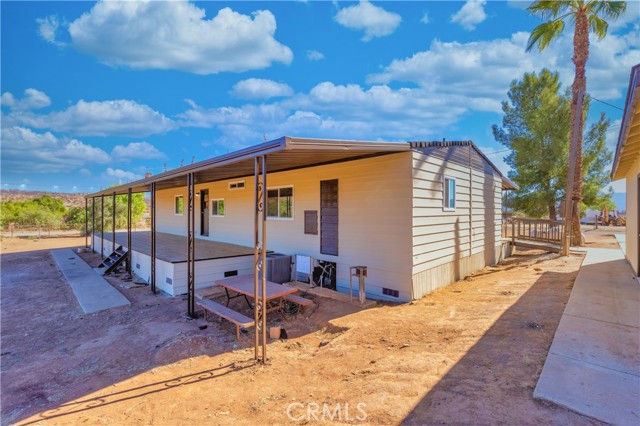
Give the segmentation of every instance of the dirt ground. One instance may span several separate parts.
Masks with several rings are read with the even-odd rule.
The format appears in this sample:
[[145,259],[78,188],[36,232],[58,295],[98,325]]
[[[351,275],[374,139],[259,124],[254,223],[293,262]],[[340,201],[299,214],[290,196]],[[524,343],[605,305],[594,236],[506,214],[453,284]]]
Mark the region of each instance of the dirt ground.
[[0,254],[11,253],[30,252],[32,251],[85,246],[85,237],[70,237],[62,236],[60,237],[45,237],[41,238],[33,237],[18,238],[2,237],[0,239]]
[[[108,280],[131,301],[132,305],[84,315],[46,249],[50,242],[23,242],[30,251],[23,251],[3,241],[14,252],[1,255],[1,424],[40,425],[112,424],[116,425],[255,424],[499,424],[540,425],[601,424],[568,410],[534,400],[532,393],[583,257],[579,253],[566,258],[537,251],[522,251],[499,266],[493,266],[415,302],[401,305],[386,304],[363,310],[329,299],[318,298],[319,309],[292,317],[273,313],[269,323],[283,325],[290,338],[269,342],[267,366],[253,362],[253,330],[236,341],[234,327],[225,322],[187,318],[185,298],[150,294],[149,288],[117,277]],[[98,261],[96,254],[84,256],[91,265]],[[602,237],[590,235],[591,243]],[[58,239],[61,244],[79,243]]]

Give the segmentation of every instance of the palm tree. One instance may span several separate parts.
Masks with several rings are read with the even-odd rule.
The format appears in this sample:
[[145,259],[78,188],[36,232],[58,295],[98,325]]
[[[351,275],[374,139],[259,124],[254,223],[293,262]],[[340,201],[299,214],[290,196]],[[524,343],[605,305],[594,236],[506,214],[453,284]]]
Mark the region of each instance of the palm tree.
[[579,215],[579,206],[582,190],[582,138],[584,119],[582,111],[577,111],[578,97],[586,93],[586,82],[585,69],[589,54],[589,33],[593,32],[600,40],[606,36],[608,28],[608,22],[604,19],[615,20],[626,11],[626,2],[620,1],[598,0],[539,0],[533,2],[527,9],[534,15],[542,18],[545,22],[534,28],[528,41],[527,52],[537,45],[541,52],[563,33],[566,21],[572,22],[575,27],[573,37],[573,62],[575,66],[575,74],[572,89],[572,101],[570,119],[572,124],[570,132],[570,141],[577,140],[576,150],[577,158],[576,162],[572,197],[573,237],[574,244],[581,245],[582,241],[580,230]]

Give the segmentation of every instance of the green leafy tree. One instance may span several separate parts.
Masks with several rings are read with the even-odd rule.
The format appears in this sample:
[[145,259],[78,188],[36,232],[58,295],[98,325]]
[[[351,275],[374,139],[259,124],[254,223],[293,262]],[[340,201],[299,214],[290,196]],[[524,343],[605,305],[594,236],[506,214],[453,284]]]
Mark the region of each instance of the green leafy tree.
[[[600,40],[606,36],[608,29],[608,22],[604,19],[615,20],[625,12],[627,2],[603,0],[539,0],[533,2],[527,9],[534,15],[541,17],[545,22],[533,29],[528,42],[527,51],[537,46],[541,52],[548,47],[564,31],[565,23],[569,21],[574,24],[573,45],[573,55],[572,59],[575,66],[575,73],[572,88],[571,116],[570,123],[576,123],[570,130],[570,140],[576,140],[576,165],[574,178],[572,200],[573,217],[579,217],[583,178],[582,136],[584,125],[584,115],[577,111],[578,101],[580,93],[586,94],[586,65],[589,55],[589,33],[593,32]],[[582,243],[579,220],[573,220],[573,241],[579,245]]]
[[[85,230],[85,220],[86,212],[84,207],[71,207],[65,217],[65,223],[68,225],[80,230],[83,235]],[[89,221],[91,220],[91,211],[88,212]],[[89,222],[89,228],[91,226]]]
[[[115,207],[116,215],[116,229],[123,229],[127,227],[127,215],[128,195],[116,195],[116,203]],[[143,193],[132,194],[132,226],[140,223],[147,207],[145,202]],[[110,232],[113,230],[113,196],[104,196],[104,232]],[[101,204],[101,197],[95,197],[96,231],[100,230],[100,223],[102,211]],[[91,205],[89,205],[89,215],[91,215]]]
[[0,204],[0,223],[3,227],[7,227],[12,223],[17,225],[37,227],[60,228],[64,222],[64,217],[67,211],[62,201],[54,198],[48,195],[43,196],[26,201],[5,201]]
[[[493,133],[496,140],[512,151],[505,158],[505,162],[513,168],[509,175],[520,187],[510,199],[513,208],[532,217],[541,217],[547,215],[552,219],[557,219],[557,206],[565,195],[568,166],[566,159],[569,146],[571,95],[567,92],[562,92],[558,74],[545,69],[538,73],[526,73],[521,81],[513,81],[508,92],[509,101],[501,103],[504,114],[502,126],[493,125]],[[605,147],[605,138],[610,122],[603,114],[599,121],[591,126],[585,137],[584,164],[585,171],[584,196],[584,205],[590,207],[596,207],[611,198],[611,194],[602,193],[601,189],[610,183],[609,176],[604,169],[611,159],[611,152]],[[582,114],[587,114],[589,105],[588,98]]]
[[[613,189],[609,187],[608,192],[602,192],[602,188],[607,187],[610,183],[610,174],[605,171],[610,163],[612,158],[612,152],[606,148],[606,135],[611,123],[603,112],[597,122],[592,125],[584,137],[583,162],[584,177],[583,181],[581,207],[580,211],[583,212],[587,209],[600,210],[604,204],[611,210],[615,209],[615,204],[612,199],[613,195]],[[588,109],[589,103],[587,98],[587,107]]]

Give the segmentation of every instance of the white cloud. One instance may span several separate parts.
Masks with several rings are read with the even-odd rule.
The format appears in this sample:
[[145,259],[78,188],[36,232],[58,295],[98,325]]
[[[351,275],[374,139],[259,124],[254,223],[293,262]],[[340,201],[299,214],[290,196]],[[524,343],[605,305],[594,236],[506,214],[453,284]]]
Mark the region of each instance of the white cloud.
[[324,54],[316,50],[307,50],[307,58],[311,61],[318,61],[324,59]]
[[4,106],[11,107],[16,104],[15,103],[15,98],[10,92],[6,92],[1,95],[0,100],[0,105]]
[[461,25],[465,30],[470,31],[474,30],[478,24],[484,21],[487,17],[484,8],[487,0],[467,0],[460,10],[451,16],[451,22]]
[[517,9],[526,10],[527,7],[531,4],[531,0],[507,0],[507,4],[511,7]]
[[58,173],[67,172],[91,163],[106,163],[110,161],[110,156],[103,150],[84,143],[76,139],[60,139],[49,132],[42,134],[34,132],[32,130],[20,127],[3,127],[1,131],[2,137],[2,168],[5,173],[13,172],[20,173]]
[[60,21],[58,17],[54,15],[50,16],[36,19],[36,23],[38,24],[38,30],[40,37],[49,43],[59,46],[63,46],[66,44],[58,40],[58,32],[61,26],[65,25],[66,23]]
[[249,104],[237,107],[204,108],[192,103],[187,111],[179,115],[185,126],[215,128],[223,134],[217,142],[231,148],[235,148],[285,135],[300,135],[320,137],[395,140],[406,138],[427,138],[436,136],[448,125],[455,123],[464,112],[468,110],[467,100],[457,96],[442,98],[428,96],[422,88],[403,88],[395,90],[385,85],[377,85],[366,89],[358,85],[339,85],[329,82],[317,84],[308,94],[299,94],[276,103],[256,105]]
[[[511,81],[522,77],[525,72],[539,71],[544,67],[558,71],[565,88],[572,84],[574,73],[571,60],[572,44],[570,35],[564,35],[544,52],[525,52],[529,33],[520,32],[514,34],[508,39],[498,39],[465,43],[434,40],[427,50],[419,52],[407,58],[394,60],[379,74],[368,76],[369,83],[388,83],[392,81],[403,81],[416,83],[432,96],[449,97],[455,95],[469,99],[471,109],[500,112],[500,101],[505,99]],[[640,52],[638,48],[638,31],[623,36],[609,35],[606,39],[592,42],[590,57],[587,67],[587,86],[589,93],[600,99],[614,99],[620,97],[626,86],[629,69],[636,63],[640,62]]]
[[136,160],[159,159],[167,158],[165,154],[149,143],[142,141],[144,142],[132,142],[125,146],[123,145],[116,145],[111,152],[112,158],[123,160]]
[[627,6],[625,14],[621,16],[616,20],[609,20],[609,32],[613,32],[618,31],[625,28],[630,25],[637,29],[638,23],[640,20],[640,8],[637,1],[627,1]]
[[221,72],[238,72],[269,67],[274,62],[289,64],[293,57],[292,50],[275,40],[276,20],[269,10],[256,11],[250,16],[238,13],[227,7],[220,10],[216,16],[209,20],[205,19],[205,11],[186,1],[106,1],[95,4],[92,9],[70,24],[69,31],[74,47],[81,51],[97,57],[101,62],[113,66],[128,66],[135,69],[173,69],[199,74],[213,74]]
[[612,187],[615,193],[626,193],[626,180],[624,179],[619,179],[619,180],[611,182],[610,186]]
[[129,100],[91,101],[80,100],[77,104],[71,106],[65,110],[43,115],[29,112],[13,112],[2,118],[10,124],[26,126],[35,128],[48,129],[60,132],[67,132],[77,136],[119,136],[142,137],[154,134],[164,133],[175,128],[175,123],[170,119],[146,105]]
[[400,24],[402,19],[400,15],[389,12],[380,7],[373,5],[365,0],[361,0],[359,4],[341,9],[334,18],[338,23],[353,30],[361,30],[365,33],[361,40],[367,42],[376,37],[380,37],[387,36],[393,33]]
[[430,21],[429,17],[428,12],[425,11],[423,16],[420,20],[420,22],[424,24],[428,24]]
[[133,172],[127,171],[120,169],[115,169],[110,167],[105,170],[102,177],[112,180],[114,177],[118,184],[120,184],[137,180],[142,179],[143,176],[137,174]]
[[40,109],[49,106],[51,102],[50,98],[45,93],[32,88],[29,88],[24,91],[24,97],[21,99],[17,99],[9,92],[2,93],[1,104],[8,107],[13,110],[25,110]]
[[267,99],[275,97],[287,97],[293,95],[293,89],[286,84],[264,79],[252,78],[240,81],[234,85],[230,93],[234,97],[242,99]]

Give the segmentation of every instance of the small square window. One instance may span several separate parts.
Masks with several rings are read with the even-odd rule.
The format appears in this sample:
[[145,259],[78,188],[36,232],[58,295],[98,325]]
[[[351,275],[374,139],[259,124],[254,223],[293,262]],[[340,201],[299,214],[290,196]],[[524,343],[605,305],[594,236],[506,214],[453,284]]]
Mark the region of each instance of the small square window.
[[224,199],[215,199],[211,201],[211,215],[215,217],[223,217],[225,214],[225,210]]
[[245,181],[244,180],[240,181],[230,182],[228,186],[230,190],[235,190],[244,189],[245,187]]
[[184,197],[181,195],[177,195],[179,196],[175,196],[175,202],[174,213],[177,215],[183,215],[184,211]]
[[267,216],[271,218],[293,218],[293,211],[294,193],[292,185],[286,187],[267,189]]
[[455,179],[445,177],[444,182],[444,189],[443,193],[444,195],[443,199],[444,203],[444,210],[455,210],[455,206],[456,196],[455,198],[456,188]]

